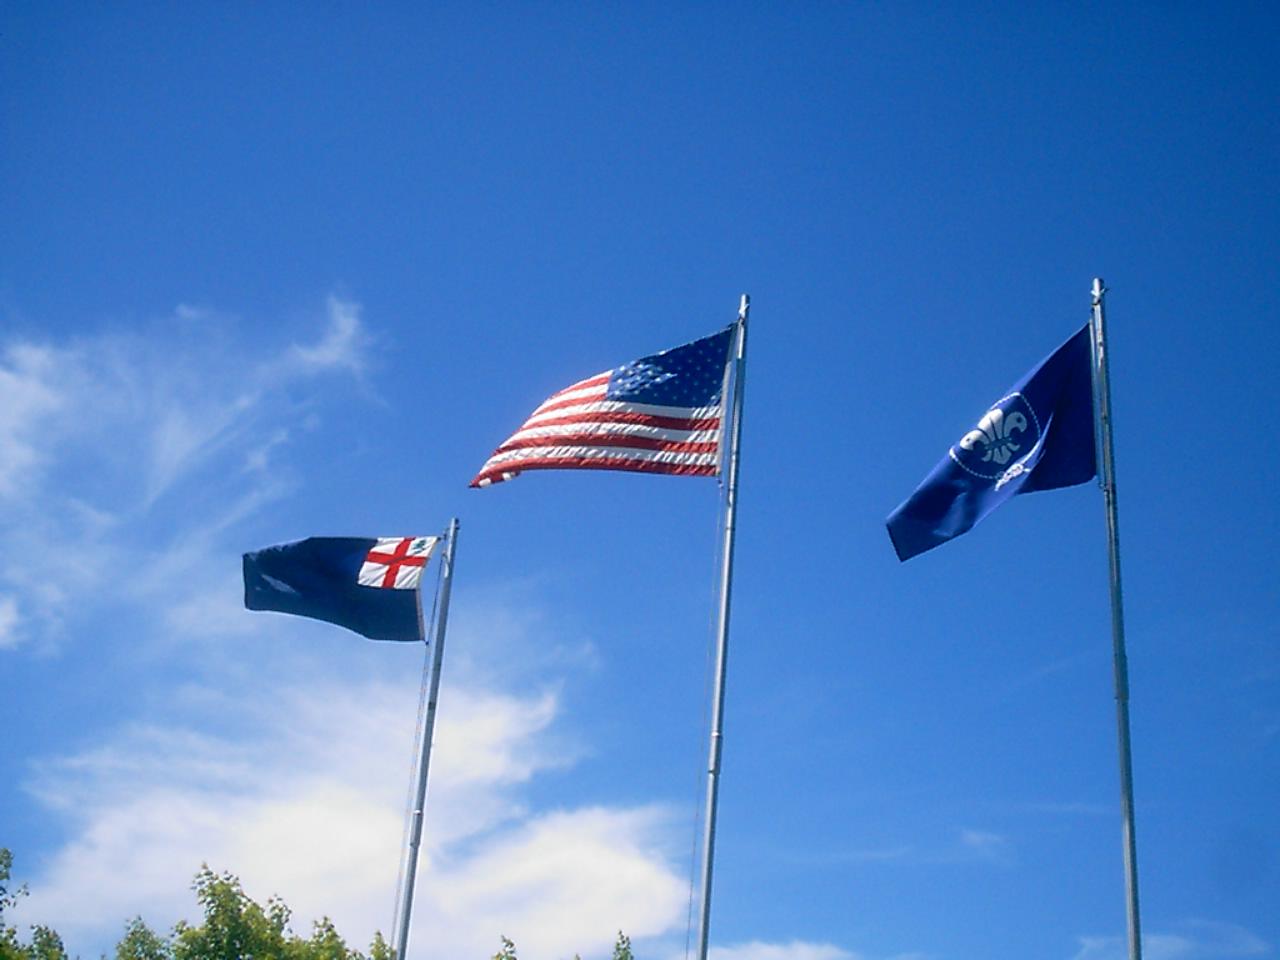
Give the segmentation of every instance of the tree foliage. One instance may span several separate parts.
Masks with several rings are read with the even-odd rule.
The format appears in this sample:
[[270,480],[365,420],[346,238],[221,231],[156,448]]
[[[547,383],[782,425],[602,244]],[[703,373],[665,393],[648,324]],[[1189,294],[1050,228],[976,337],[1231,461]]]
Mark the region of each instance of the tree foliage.
[[6,922],[4,913],[13,909],[28,892],[25,884],[13,889],[11,882],[12,854],[7,848],[0,848],[0,960],[67,960],[67,955],[61,938],[55,931],[45,926],[37,925],[32,928],[32,935],[29,943],[23,944],[19,938],[17,930]]
[[[610,960],[635,960],[630,939],[619,929]],[[499,951],[492,956],[490,960],[518,960],[516,947],[513,941],[505,936],[500,936],[501,946]],[[581,960],[580,955],[574,954],[574,960]]]
[[[291,911],[281,899],[274,896],[261,905],[247,895],[235,874],[214,872],[205,864],[191,884],[204,915],[199,924],[179,922],[167,938],[153,931],[139,916],[127,922],[124,934],[116,946],[114,960],[394,960],[394,953],[380,933],[375,934],[368,956],[348,947],[328,916],[313,923],[310,937],[304,938],[290,930]],[[16,929],[5,924],[5,912],[12,909],[27,892],[25,886],[14,888],[11,883],[12,854],[0,847],[0,960],[69,960],[64,946],[57,932],[44,926],[32,926],[30,941],[23,944]]]
[[157,934],[144,923],[139,916],[127,923],[125,934],[116,946],[115,960],[171,960],[171,946],[169,940]]
[[27,955],[24,947],[19,941],[16,929],[8,925],[5,919],[5,913],[13,908],[27,892],[24,885],[14,889],[11,884],[12,854],[7,848],[0,848],[0,960],[23,960]]
[[25,885],[15,890],[11,890],[12,853],[6,848],[0,848],[0,923],[3,923],[5,911],[10,909],[16,905],[22,896],[27,895]]
[[[115,950],[114,960],[396,960],[395,951],[379,932],[375,934],[367,955],[348,947],[328,916],[314,922],[308,939],[295,934],[290,927],[292,912],[280,898],[272,897],[260,905],[245,893],[238,877],[228,872],[218,874],[204,864],[191,884],[203,912],[203,921],[195,925],[179,922],[168,937],[155,932],[138,916],[128,922]],[[16,928],[6,924],[5,917],[28,893],[25,885],[14,887],[11,880],[12,853],[0,847],[0,960],[70,960],[58,932],[41,925],[32,926],[29,942],[23,943]],[[610,960],[635,960],[629,938],[619,930]],[[508,937],[500,937],[500,949],[490,960],[518,960],[516,944]]]
[[[206,864],[194,879],[193,888],[204,911],[204,922],[195,927],[181,922],[175,927],[168,956],[118,957],[117,960],[367,960],[359,951],[349,948],[330,918],[324,917],[312,924],[311,937],[304,939],[290,930],[291,911],[280,898],[274,896],[261,905],[245,894],[238,878],[230,873],[215,874]],[[391,960],[393,954],[379,933],[370,948],[370,956],[376,960]]]

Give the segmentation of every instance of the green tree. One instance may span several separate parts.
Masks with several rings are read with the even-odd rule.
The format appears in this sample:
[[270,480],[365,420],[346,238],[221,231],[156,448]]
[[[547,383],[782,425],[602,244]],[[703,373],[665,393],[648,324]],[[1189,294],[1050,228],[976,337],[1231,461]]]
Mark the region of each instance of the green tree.
[[[139,916],[128,922],[115,951],[114,960],[367,960],[362,953],[349,948],[328,916],[313,923],[310,938],[299,937],[290,930],[291,910],[276,896],[259,905],[245,893],[237,876],[228,872],[217,874],[204,864],[191,885],[203,912],[203,921],[196,926],[180,921],[169,938],[155,933]],[[33,926],[30,943],[22,944],[15,929],[5,923],[5,916],[27,893],[26,886],[14,887],[11,882],[12,853],[0,847],[0,960],[69,960],[63,942],[55,930],[42,926]],[[368,960],[395,960],[394,951],[379,932],[373,937]],[[503,960],[515,960],[514,944],[504,941]]]
[[27,891],[25,884],[13,889],[11,885],[12,853],[6,848],[0,848],[0,960],[68,960],[66,951],[60,936],[53,929],[40,925],[33,926],[31,941],[25,945],[19,940],[16,928],[8,925],[4,917],[5,912],[14,908]]
[[11,851],[6,848],[0,848],[0,922],[3,922],[5,911],[14,907],[27,892],[25,885],[20,886],[15,890],[10,890],[11,878],[11,871],[13,859]]
[[350,951],[328,916],[313,924],[312,937],[306,941],[295,941],[294,950],[290,953],[298,960],[352,960],[361,956],[356,952]]
[[204,913],[204,922],[196,927],[181,921],[175,928],[172,947],[173,960],[239,960],[243,958],[281,958],[285,956],[286,932],[290,911],[279,899],[268,899],[265,909],[245,894],[237,877],[229,873],[217,874],[203,864],[192,885]]
[[0,848],[0,960],[24,960],[28,957],[27,948],[19,941],[16,929],[5,922],[5,912],[12,910],[28,892],[24,884],[13,889],[11,882],[12,852],[6,848]]
[[632,950],[630,938],[625,935],[620,929],[612,952],[612,960],[635,960]]
[[516,949],[514,942],[505,936],[500,936],[501,947],[498,953],[494,954],[491,960],[518,960]]
[[26,949],[26,956],[31,960],[68,960],[68,956],[61,938],[57,932],[43,925],[37,925],[32,927],[32,939],[30,944]]
[[168,939],[157,934],[146,925],[140,917],[136,917],[126,925],[126,932],[116,946],[115,960],[170,960],[172,953],[171,945]]
[[[238,877],[230,873],[216,874],[205,864],[192,884],[204,912],[204,922],[197,926],[181,923],[176,925],[169,954],[118,956],[118,960],[366,960],[362,954],[348,947],[329,917],[313,922],[311,937],[304,939],[291,932],[288,924],[293,913],[279,897],[272,897],[261,906],[245,893]],[[370,948],[371,960],[393,960],[393,952],[379,932]],[[140,936],[138,944],[156,944]]]

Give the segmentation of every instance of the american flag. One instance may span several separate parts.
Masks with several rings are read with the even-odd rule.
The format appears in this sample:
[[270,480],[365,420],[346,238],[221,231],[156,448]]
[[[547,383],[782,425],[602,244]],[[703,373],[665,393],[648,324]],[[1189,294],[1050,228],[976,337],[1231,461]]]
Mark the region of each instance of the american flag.
[[489,458],[469,486],[482,487],[507,480],[528,469],[602,469],[695,476],[715,476],[719,473],[724,385],[734,325],[712,335],[618,367],[580,381],[550,396]]

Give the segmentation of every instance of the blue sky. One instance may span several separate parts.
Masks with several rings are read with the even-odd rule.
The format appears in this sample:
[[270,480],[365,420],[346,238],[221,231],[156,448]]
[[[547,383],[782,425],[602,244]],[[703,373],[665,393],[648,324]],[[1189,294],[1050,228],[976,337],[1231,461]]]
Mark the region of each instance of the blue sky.
[[655,960],[682,958],[702,775],[718,495],[714,481],[607,474],[533,474],[482,492],[466,482],[539,400],[578,378],[714,331],[752,294],[740,525],[712,939],[716,960],[982,960],[996,955],[1102,960],[1123,957],[1124,914],[1102,500],[1093,485],[1016,499],[959,541],[899,565],[882,521],[1006,386],[1087,320],[1091,278],[1106,278],[1130,658],[1139,863],[1150,960],[1280,957],[1280,636],[1276,635],[1277,309],[1280,305],[1276,13],[1267,5],[766,4],[634,5],[80,5],[10,4],[0,45],[0,726],[0,836],[32,892],[14,920],[55,925],[82,957],[110,949],[131,915],[164,929],[196,908],[186,885],[202,862],[240,874],[252,896],[282,895],[305,925],[326,912],[356,944],[390,927],[422,652],[240,607],[239,553],[299,536],[433,534],[457,514],[463,527],[412,960],[489,956],[506,933],[529,960],[604,956],[619,927]]

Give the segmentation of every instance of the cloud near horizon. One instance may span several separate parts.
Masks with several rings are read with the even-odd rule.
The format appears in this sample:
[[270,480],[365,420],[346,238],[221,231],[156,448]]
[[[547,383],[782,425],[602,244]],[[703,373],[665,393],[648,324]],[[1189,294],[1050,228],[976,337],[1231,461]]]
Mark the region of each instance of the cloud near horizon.
[[[1276,956],[1271,945],[1247,929],[1234,924],[1203,920],[1188,920],[1176,925],[1174,932],[1145,932],[1142,937],[1143,956],[1150,960],[1232,960],[1236,958],[1268,958]],[[1120,936],[1081,936],[1079,940],[1080,948],[1071,960],[1125,960],[1128,956],[1127,938]]]
[[[377,928],[389,934],[404,818],[408,738],[387,736],[390,729],[404,732],[416,692],[411,685],[373,681],[349,685],[331,682],[281,692],[265,703],[256,691],[240,699],[217,695],[218,710],[236,709],[248,727],[235,739],[166,726],[138,725],[110,735],[94,749],[45,763],[29,789],[69,827],[70,838],[30,882],[31,895],[15,914],[22,923],[47,923],[60,931],[74,952],[105,950],[120,936],[124,920],[138,914],[162,931],[181,918],[196,919],[189,881],[202,863],[236,873],[256,900],[278,894],[293,908],[300,927],[327,914],[353,944],[366,945]],[[672,865],[672,817],[663,806],[584,807],[531,812],[520,799],[519,788],[538,774],[571,762],[571,756],[542,748],[559,707],[554,695],[516,696],[483,690],[446,688],[437,732],[412,954],[417,957],[488,956],[504,931],[518,936],[523,957],[549,959],[607,946],[619,926],[638,938],[666,933],[682,918],[688,886]]]
[[753,941],[747,943],[724,947],[713,947],[709,952],[710,960],[861,960],[857,955],[830,944],[794,941],[789,943],[769,943]]

